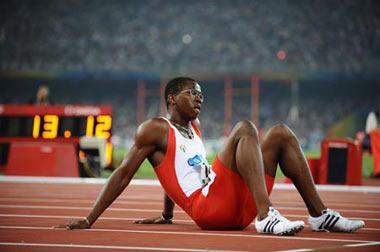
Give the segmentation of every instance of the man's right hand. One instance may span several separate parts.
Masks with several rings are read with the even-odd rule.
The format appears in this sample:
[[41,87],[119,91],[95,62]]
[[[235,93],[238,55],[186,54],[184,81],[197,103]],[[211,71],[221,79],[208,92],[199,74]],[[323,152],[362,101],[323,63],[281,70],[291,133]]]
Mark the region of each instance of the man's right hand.
[[167,220],[162,217],[164,216],[161,216],[157,217],[150,218],[134,221],[135,224],[172,224],[172,219]]

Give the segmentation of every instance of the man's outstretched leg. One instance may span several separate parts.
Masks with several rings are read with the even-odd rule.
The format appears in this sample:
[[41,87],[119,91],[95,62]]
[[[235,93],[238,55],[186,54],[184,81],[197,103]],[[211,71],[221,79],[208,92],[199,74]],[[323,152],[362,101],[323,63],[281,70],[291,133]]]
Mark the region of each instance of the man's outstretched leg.
[[365,222],[354,220],[351,221],[343,217],[338,213],[325,207],[316,189],[305,157],[300,147],[298,139],[292,131],[285,125],[280,124],[271,128],[266,135],[261,145],[264,165],[265,169],[265,173],[271,176],[275,176],[278,163],[284,175],[291,179],[299,192],[305,203],[310,215],[308,221],[313,231],[326,231],[351,232],[363,227]]
[[238,173],[239,173],[247,185],[255,201],[257,212],[257,217],[259,221],[256,222],[256,228],[259,233],[269,233],[281,235],[291,235],[298,232],[303,229],[304,225],[303,221],[290,221],[281,215],[278,211],[271,207],[271,202],[270,202],[265,183],[264,172],[264,166],[258,138],[257,129],[250,121],[242,121],[236,125],[225,143],[218,154],[218,158],[225,166]]

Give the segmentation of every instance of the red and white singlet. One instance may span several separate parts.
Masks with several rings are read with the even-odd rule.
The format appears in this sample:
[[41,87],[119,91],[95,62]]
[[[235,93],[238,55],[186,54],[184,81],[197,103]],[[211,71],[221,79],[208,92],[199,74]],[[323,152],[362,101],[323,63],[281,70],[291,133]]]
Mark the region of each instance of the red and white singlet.
[[193,123],[191,129],[194,135],[193,139],[185,138],[176,127],[174,127],[168,119],[164,118],[167,122],[169,127],[167,146],[167,151],[163,161],[154,169],[159,179],[167,194],[181,207],[190,215],[190,204],[189,206],[191,195],[200,188],[203,195],[207,196],[209,187],[211,186],[215,177],[215,173],[211,170],[209,175],[210,181],[206,186],[203,186],[201,172],[201,165],[208,165],[205,148],[202,141],[200,132]]
[[[178,129],[172,125],[168,119],[164,118],[168,125],[168,131],[167,148],[165,156],[161,163],[154,168],[158,178],[165,191],[174,202],[179,206],[203,229],[242,229],[251,223],[256,214],[255,203],[247,186],[239,174],[232,171],[226,167],[216,158],[211,168],[208,176],[210,180],[205,186],[202,182],[201,165],[208,164],[206,158],[206,152],[201,137],[201,133],[193,122],[191,129],[194,134],[194,139],[189,139],[182,136]],[[266,175],[266,181],[269,193],[273,186],[274,179]]]

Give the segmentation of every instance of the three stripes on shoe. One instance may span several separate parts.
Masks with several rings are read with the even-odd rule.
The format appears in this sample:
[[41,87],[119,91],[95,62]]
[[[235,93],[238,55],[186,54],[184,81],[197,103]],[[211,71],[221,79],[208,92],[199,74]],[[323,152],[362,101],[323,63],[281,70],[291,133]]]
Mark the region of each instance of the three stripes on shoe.
[[[338,222],[340,218],[339,216],[331,215],[329,213],[325,219],[320,225],[318,228],[320,230],[332,230],[337,222]],[[274,228],[280,221],[280,220],[275,218],[267,222],[267,223],[264,228],[264,233],[272,233],[274,232]]]
[[333,228],[340,218],[339,216],[332,215],[328,214],[324,221],[321,224],[318,228],[320,230],[329,230],[329,231]]
[[275,218],[267,222],[266,226],[264,228],[263,232],[266,233],[273,233],[274,228],[280,221],[281,220]]

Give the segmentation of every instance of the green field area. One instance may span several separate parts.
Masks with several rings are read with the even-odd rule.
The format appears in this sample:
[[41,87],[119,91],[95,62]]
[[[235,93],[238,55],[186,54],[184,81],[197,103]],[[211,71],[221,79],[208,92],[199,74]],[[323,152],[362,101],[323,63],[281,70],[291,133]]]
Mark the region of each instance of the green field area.
[[[138,170],[134,177],[135,178],[153,179],[157,177],[156,176],[152,167],[146,159]],[[373,159],[371,155],[367,154],[363,154],[363,158],[362,165],[363,163],[362,172],[363,177],[370,177],[372,173],[373,169]],[[113,158],[113,162],[116,168],[120,164],[124,156],[127,152],[127,149],[115,149]],[[320,150],[312,150],[310,151],[305,151],[305,155],[308,157],[320,157]],[[208,156],[208,160],[211,165],[215,157],[215,154]],[[284,177],[280,169],[277,169],[277,177]],[[108,173],[104,175],[106,177],[110,174]]]

